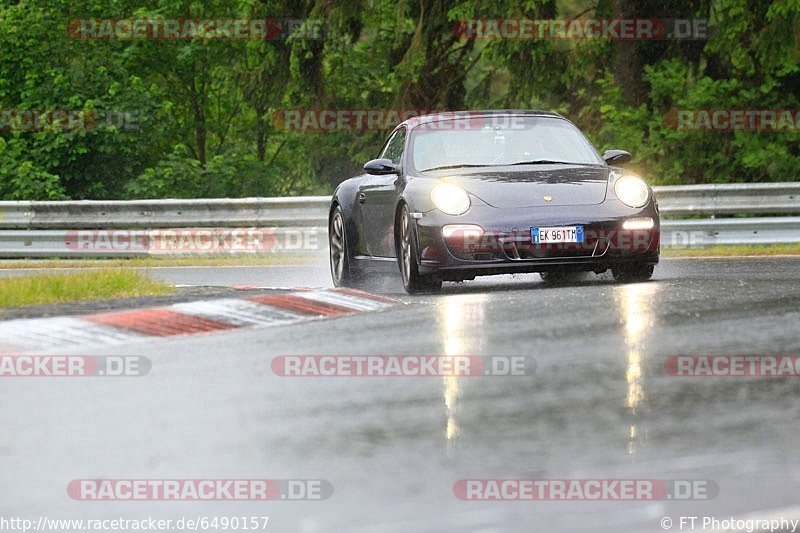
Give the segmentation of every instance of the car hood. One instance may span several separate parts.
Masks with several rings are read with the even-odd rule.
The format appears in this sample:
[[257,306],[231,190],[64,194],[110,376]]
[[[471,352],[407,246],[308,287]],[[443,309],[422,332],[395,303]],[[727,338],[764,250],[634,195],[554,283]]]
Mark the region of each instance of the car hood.
[[490,169],[465,169],[457,174],[452,174],[452,170],[442,176],[441,180],[457,185],[491,206],[499,208],[518,208],[542,206],[571,206],[600,204],[605,200],[611,167],[597,165],[538,165],[521,167],[501,167]]

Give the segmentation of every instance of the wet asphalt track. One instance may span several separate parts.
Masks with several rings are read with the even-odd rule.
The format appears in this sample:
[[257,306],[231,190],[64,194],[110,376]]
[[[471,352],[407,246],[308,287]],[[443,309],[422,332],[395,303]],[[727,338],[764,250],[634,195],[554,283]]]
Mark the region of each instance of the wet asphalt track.
[[[533,276],[488,278],[460,285],[447,284],[439,296],[406,297],[395,279],[374,288],[406,302],[387,311],[288,326],[246,330],[83,351],[101,355],[139,354],[151,358],[154,368],[148,377],[120,379],[4,380],[0,408],[0,515],[72,518],[157,517],[254,515],[271,517],[267,532],[662,531],[660,519],[684,515],[728,517],[754,512],[769,514],[798,502],[800,463],[795,447],[800,440],[800,379],[670,378],[662,368],[666,356],[677,354],[800,354],[800,259],[664,260],[650,283],[620,285],[604,279],[550,289]],[[88,503],[69,500],[64,489],[70,480],[84,478],[255,478],[325,478],[334,485],[334,497],[324,502],[219,503]],[[431,378],[290,379],[273,376],[269,364],[273,356],[287,354],[428,354],[531,355],[537,360],[536,375],[523,377]],[[711,501],[601,502],[463,502],[453,496],[453,483],[462,478],[592,478],[711,479],[719,485],[720,495]],[[149,269],[154,277],[176,283],[208,285],[328,286],[327,270],[321,266],[212,269]]]

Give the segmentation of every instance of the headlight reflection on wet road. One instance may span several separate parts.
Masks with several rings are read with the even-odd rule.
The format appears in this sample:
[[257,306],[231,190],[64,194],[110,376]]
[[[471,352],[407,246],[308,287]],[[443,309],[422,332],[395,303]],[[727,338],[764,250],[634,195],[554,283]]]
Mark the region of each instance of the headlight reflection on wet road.
[[623,328],[623,338],[626,354],[626,374],[627,390],[625,404],[634,418],[629,428],[629,434],[628,453],[632,455],[635,451],[636,445],[642,438],[640,430],[635,423],[637,411],[645,398],[644,387],[644,379],[642,368],[648,330],[653,325],[652,306],[652,301],[660,290],[659,284],[650,282],[620,285],[614,288],[614,296],[619,306],[621,320]]
[[[454,295],[445,298],[439,309],[439,320],[443,351],[442,355],[448,356],[461,355],[479,355],[482,342],[482,338],[480,325],[484,323],[484,307],[487,299],[486,295],[480,294],[473,295]],[[445,433],[449,451],[454,440],[459,434],[459,429],[456,418],[458,397],[460,393],[460,378],[455,376],[444,376],[444,399],[447,419]]]

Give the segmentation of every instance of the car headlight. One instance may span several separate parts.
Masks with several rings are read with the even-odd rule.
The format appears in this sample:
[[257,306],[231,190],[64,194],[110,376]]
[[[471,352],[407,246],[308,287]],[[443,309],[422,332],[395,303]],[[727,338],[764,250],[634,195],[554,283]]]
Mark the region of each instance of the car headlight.
[[470,208],[470,199],[468,194],[462,189],[454,185],[446,183],[435,185],[431,192],[431,199],[436,208],[449,215],[459,215],[464,213]]
[[614,187],[617,198],[625,204],[633,208],[641,207],[647,203],[649,199],[649,190],[647,184],[640,178],[633,176],[623,176],[616,181]]

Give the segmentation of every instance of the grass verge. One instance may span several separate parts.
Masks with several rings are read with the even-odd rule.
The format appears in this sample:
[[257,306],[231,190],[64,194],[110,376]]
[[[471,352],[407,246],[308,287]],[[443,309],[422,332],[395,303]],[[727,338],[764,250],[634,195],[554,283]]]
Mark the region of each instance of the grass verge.
[[106,269],[83,272],[10,277],[0,279],[0,308],[7,308],[78,301],[163,295],[173,292],[174,288],[168,285],[151,280],[146,276],[135,271],[120,269]]
[[800,243],[793,244],[757,245],[718,245],[700,248],[662,248],[662,257],[719,257],[786,256],[790,255],[795,256],[800,256]]

